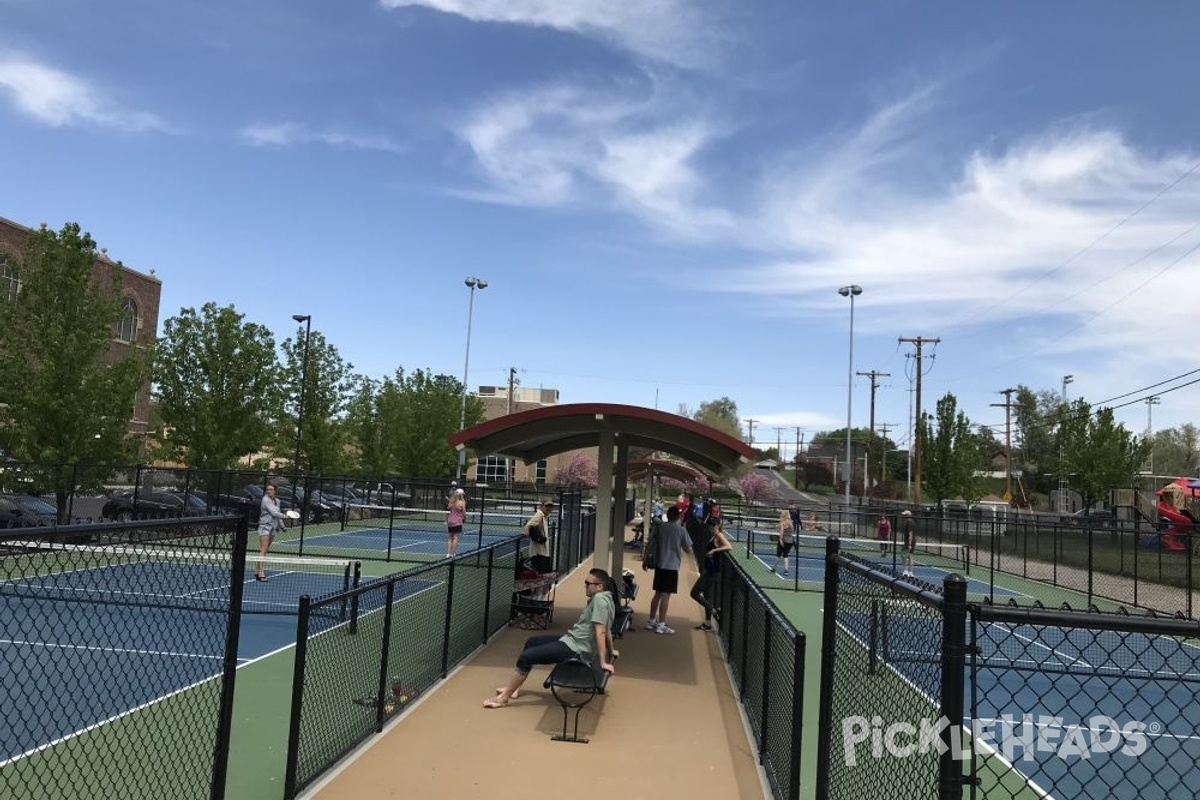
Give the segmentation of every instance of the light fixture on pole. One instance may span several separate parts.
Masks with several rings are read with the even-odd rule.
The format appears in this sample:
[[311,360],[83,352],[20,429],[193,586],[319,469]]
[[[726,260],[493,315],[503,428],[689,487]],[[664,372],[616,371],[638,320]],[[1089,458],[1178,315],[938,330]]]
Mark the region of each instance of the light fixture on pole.
[[[474,295],[476,288],[482,290],[488,286],[488,282],[484,279],[473,277],[467,277],[464,282],[470,290],[467,322],[466,349],[463,378],[460,419],[460,430],[465,428],[466,409],[468,386],[469,364]],[[464,473],[466,454],[465,448],[459,449],[456,471],[456,479],[461,480]]]
[[304,415],[308,365],[309,344],[311,331],[311,315],[294,314],[292,318],[298,323],[305,323],[305,333],[302,360],[302,371],[298,407],[295,450],[295,456],[293,465],[296,470],[300,470],[301,445],[302,441],[302,427]]
[[849,359],[848,372],[847,403],[845,472],[845,502],[848,507],[850,501],[850,486],[853,469],[851,434],[852,402],[852,390],[854,371],[854,299],[864,291],[860,285],[846,285],[838,289],[839,294],[850,299]]

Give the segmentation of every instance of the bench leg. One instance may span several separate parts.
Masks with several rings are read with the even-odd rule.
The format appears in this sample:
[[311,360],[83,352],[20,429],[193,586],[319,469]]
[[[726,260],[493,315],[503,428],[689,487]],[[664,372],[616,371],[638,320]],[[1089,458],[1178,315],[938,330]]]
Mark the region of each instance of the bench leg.
[[551,741],[559,741],[585,744],[589,743],[589,739],[585,737],[581,738],[578,734],[579,714],[584,706],[579,706],[575,708],[574,730],[569,736],[567,732],[569,709],[565,705],[562,707],[564,716],[563,729],[562,734],[554,734]]

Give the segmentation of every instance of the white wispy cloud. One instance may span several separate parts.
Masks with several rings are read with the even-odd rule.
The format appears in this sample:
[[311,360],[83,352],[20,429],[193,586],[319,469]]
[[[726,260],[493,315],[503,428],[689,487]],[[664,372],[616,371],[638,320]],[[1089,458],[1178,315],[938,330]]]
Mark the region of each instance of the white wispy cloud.
[[707,25],[697,4],[683,0],[638,0],[634,2],[614,2],[610,0],[379,0],[385,8],[423,7],[479,22],[503,23],[556,29],[611,43],[647,59],[694,67],[710,63],[714,56],[715,28]]
[[0,56],[0,96],[6,95],[17,110],[38,122],[55,127],[94,126],[136,132],[154,131],[172,133],[170,126],[154,114],[125,107],[107,91],[82,78],[23,56]]
[[577,85],[559,84],[496,96],[470,113],[455,133],[470,147],[489,190],[470,194],[480,200],[534,206],[553,206],[587,202],[625,210],[636,216],[654,219],[654,224],[685,238],[696,236],[713,237],[715,231],[734,223],[731,215],[702,202],[707,184],[695,161],[717,134],[718,126],[696,115],[684,121],[664,120],[661,108],[643,98],[633,99],[603,90],[591,90]]
[[305,124],[293,122],[281,123],[257,123],[244,127],[239,134],[242,141],[250,145],[266,147],[284,147],[307,144],[320,144],[338,148],[396,152],[403,149],[399,144],[386,137],[356,134],[342,131],[330,130],[314,130]]

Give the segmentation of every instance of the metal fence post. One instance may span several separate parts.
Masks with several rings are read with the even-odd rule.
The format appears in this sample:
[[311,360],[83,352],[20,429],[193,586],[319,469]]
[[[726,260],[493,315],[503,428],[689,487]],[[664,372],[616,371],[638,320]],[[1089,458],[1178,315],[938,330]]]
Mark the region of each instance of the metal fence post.
[[233,716],[234,693],[238,659],[238,653],[248,531],[248,521],[244,516],[238,520],[234,536],[230,580],[229,603],[218,726],[214,750],[214,765],[210,796],[211,800],[223,800],[225,793]]
[[826,539],[826,550],[821,665],[817,741],[825,743],[825,747],[819,748],[816,781],[816,798],[829,798],[832,753],[834,752],[832,714],[834,682],[835,678],[838,584],[839,580],[838,565],[834,558],[839,552],[839,538],[831,536]]
[[792,712],[792,728],[794,732],[791,762],[789,766],[790,800],[799,800],[801,780],[801,748],[799,744],[803,739],[803,724],[804,686],[806,651],[806,637],[803,632],[797,631],[794,641],[793,661]]
[[386,699],[388,688],[388,668],[394,597],[395,580],[388,580],[385,591],[384,626],[382,638],[378,688],[376,696],[377,700],[376,713],[376,733],[381,732],[384,724]]
[[450,645],[454,605],[455,561],[451,560],[449,564],[449,575],[447,581],[447,597],[442,647],[441,678],[447,677],[449,668]]
[[297,779],[305,674],[310,608],[310,597],[306,594],[300,598],[296,632],[296,646],[294,658],[292,693],[285,773],[284,796],[285,800],[293,800],[297,793]]
[[946,747],[939,760],[939,800],[962,800],[963,773],[961,759],[963,741],[964,693],[966,643],[966,599],[967,581],[961,576],[951,573],[943,580],[943,615],[941,689],[940,705],[942,718],[948,723],[941,732],[941,738]]
[[481,640],[481,644],[486,644],[490,634],[490,622],[491,596],[495,563],[495,555],[497,547],[494,545],[488,548],[487,555],[487,566],[485,584],[483,623],[483,628]]

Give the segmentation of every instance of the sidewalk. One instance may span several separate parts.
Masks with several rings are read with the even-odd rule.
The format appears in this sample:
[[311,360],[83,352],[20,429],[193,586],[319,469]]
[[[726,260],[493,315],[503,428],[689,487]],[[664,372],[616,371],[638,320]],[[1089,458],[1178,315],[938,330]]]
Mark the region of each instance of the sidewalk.
[[[513,628],[500,632],[489,645],[307,793],[304,797],[331,800],[401,797],[485,797],[489,800],[525,800],[542,795],[601,797],[627,800],[684,796],[694,800],[760,800],[768,798],[715,635],[692,630],[703,618],[699,607],[685,594],[696,576],[690,562],[685,562],[681,593],[672,598],[669,619],[676,635],[659,635],[643,629],[651,596],[651,572],[637,572],[641,588],[630,633],[616,643],[621,655],[605,696],[595,698],[580,716],[580,735],[591,739],[587,745],[551,741],[551,734],[562,731],[562,711],[542,684],[550,668],[536,667],[517,698],[506,709],[484,709],[481,702],[506,681],[528,632]],[[583,582],[590,560],[559,584],[552,632],[561,632],[577,619],[585,599]]]

